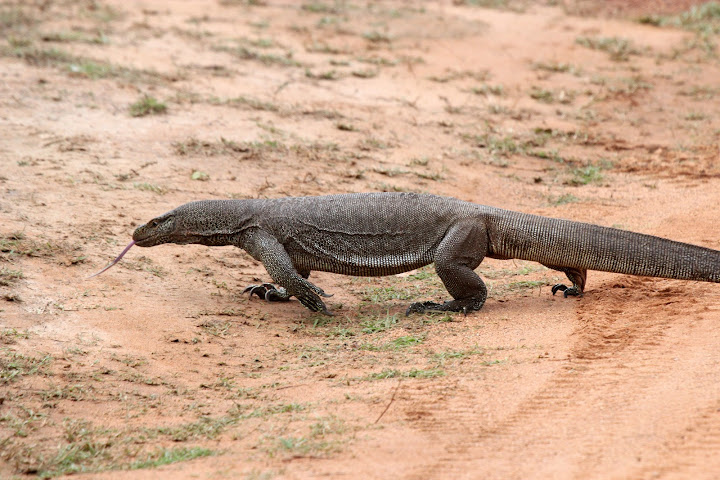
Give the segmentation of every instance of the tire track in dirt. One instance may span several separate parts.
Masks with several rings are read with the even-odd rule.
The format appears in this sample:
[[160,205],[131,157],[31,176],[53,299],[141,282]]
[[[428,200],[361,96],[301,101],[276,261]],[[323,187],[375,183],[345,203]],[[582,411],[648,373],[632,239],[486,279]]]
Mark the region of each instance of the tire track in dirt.
[[[524,400],[507,416],[494,424],[479,416],[473,407],[482,399],[472,393],[482,387],[480,382],[465,385],[464,390],[435,405],[435,412],[420,419],[416,426],[445,445],[443,454],[433,462],[413,473],[409,478],[474,478],[480,475],[486,478],[544,478],[543,472],[567,471],[565,478],[591,478],[601,473],[604,478],[614,470],[620,475],[630,467],[641,466],[639,478],[645,478],[661,457],[655,455],[633,458],[633,444],[638,452],[666,451],[667,437],[680,446],[708,440],[708,447],[699,451],[713,451],[720,442],[720,413],[713,417],[712,412],[720,395],[717,387],[698,392],[703,382],[695,382],[685,391],[686,366],[674,356],[691,350],[698,357],[707,357],[706,352],[718,350],[718,337],[707,338],[713,322],[707,320],[707,308],[695,298],[683,296],[686,284],[636,278],[625,278],[611,287],[592,292],[592,298],[582,302],[570,360],[564,371],[554,376],[538,391]],[[673,471],[683,466],[668,461],[665,471]],[[698,329],[691,320],[691,316],[702,319]],[[720,356],[714,355],[705,362],[720,362]],[[655,317],[647,315],[648,311],[662,312]],[[696,452],[696,445],[688,445],[688,451]],[[515,465],[507,462],[512,458],[519,459]],[[688,437],[687,429],[697,433]],[[690,413],[684,405],[692,405]]]
[[664,454],[657,464],[643,468],[627,478],[720,478],[720,422],[720,398],[715,404],[699,412],[697,416],[687,423],[686,427],[667,440],[664,446]]

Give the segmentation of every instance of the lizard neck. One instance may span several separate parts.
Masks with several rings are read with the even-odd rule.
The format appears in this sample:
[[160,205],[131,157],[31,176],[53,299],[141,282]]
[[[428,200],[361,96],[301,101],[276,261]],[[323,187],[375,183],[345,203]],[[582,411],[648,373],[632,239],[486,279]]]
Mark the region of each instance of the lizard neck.
[[257,200],[204,200],[188,203],[178,208],[177,223],[176,228],[169,242],[180,244],[199,244],[209,246],[218,246],[237,245],[244,238],[246,230],[256,223]]

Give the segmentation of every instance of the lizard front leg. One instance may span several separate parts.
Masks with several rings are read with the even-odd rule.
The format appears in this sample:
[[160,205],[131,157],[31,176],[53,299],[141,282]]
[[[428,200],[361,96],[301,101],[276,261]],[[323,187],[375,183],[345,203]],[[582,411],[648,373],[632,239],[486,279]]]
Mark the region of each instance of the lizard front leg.
[[444,303],[426,302],[411,303],[406,312],[406,316],[413,312],[422,313],[426,311],[451,311],[464,313],[481,309],[487,297],[487,289],[483,281],[474,271],[486,255],[488,247],[488,241],[486,231],[483,225],[476,220],[461,223],[454,226],[449,230],[438,246],[435,256],[435,270],[453,299]]
[[270,276],[281,287],[277,288],[270,284],[252,285],[244,290],[254,293],[270,301],[282,301],[287,300],[294,295],[304,306],[313,311],[321,312],[327,315],[331,315],[320,296],[330,297],[323,290],[310,282],[298,273],[294,266],[290,257],[285,249],[273,235],[258,229],[248,234],[244,241],[238,246],[244,249],[257,260],[262,262]]

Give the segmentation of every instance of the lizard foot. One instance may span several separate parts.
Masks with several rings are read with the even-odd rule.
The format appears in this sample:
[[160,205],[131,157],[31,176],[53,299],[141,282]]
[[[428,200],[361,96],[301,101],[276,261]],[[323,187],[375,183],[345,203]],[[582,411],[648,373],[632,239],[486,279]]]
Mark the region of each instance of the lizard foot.
[[251,285],[245,288],[242,293],[246,293],[249,292],[251,298],[253,294],[267,301],[288,301],[291,297],[283,287],[276,287],[269,283],[265,283],[257,285]]
[[412,303],[406,311],[405,315],[407,316],[411,313],[424,313],[430,311],[445,312],[449,311],[456,312],[462,312],[464,315],[471,311],[480,310],[485,303],[485,299],[473,298],[462,299],[447,301],[442,304],[430,301]]
[[575,296],[580,297],[584,295],[576,285],[571,286],[573,287],[568,287],[563,284],[555,284],[551,289],[553,295],[555,295],[558,291],[562,291],[565,299],[569,296]]
[[[288,301],[293,295],[289,294],[285,288],[281,287],[275,287],[273,284],[267,283],[256,285],[251,285],[245,288],[242,293],[249,293],[251,297],[254,294],[267,301]],[[298,300],[306,307],[312,311],[324,313],[329,316],[333,315],[327,308],[324,302],[316,295],[311,291],[306,294],[295,295]],[[323,291],[324,296],[331,296],[326,294]]]

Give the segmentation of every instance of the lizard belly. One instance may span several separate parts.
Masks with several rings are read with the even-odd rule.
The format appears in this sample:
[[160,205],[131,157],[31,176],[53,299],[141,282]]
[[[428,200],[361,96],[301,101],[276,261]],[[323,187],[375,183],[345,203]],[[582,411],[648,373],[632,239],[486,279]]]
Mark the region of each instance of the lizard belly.
[[290,256],[298,269],[308,271],[323,271],[347,275],[362,276],[380,276],[391,275],[408,271],[425,266],[433,261],[401,255],[391,255],[368,257],[361,257],[350,254],[336,257],[323,257],[316,255],[308,255]]
[[323,245],[315,242],[311,245],[301,245],[297,242],[291,242],[295,245],[285,245],[297,269],[311,271],[324,271],[348,275],[361,276],[380,276],[396,274],[412,270],[433,263],[434,252],[430,249],[420,247],[410,248],[398,248],[390,242],[379,245],[375,242],[363,242],[354,237],[352,242],[335,241],[328,245]]

